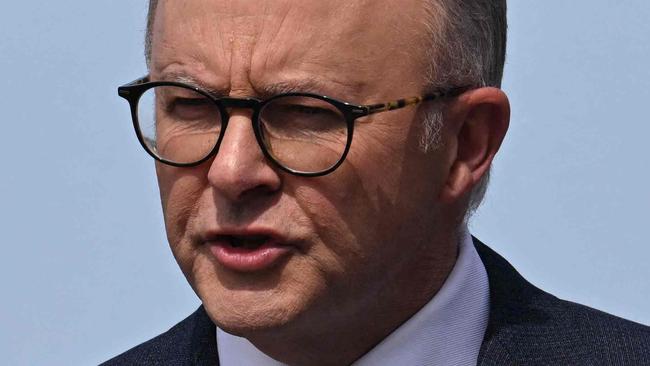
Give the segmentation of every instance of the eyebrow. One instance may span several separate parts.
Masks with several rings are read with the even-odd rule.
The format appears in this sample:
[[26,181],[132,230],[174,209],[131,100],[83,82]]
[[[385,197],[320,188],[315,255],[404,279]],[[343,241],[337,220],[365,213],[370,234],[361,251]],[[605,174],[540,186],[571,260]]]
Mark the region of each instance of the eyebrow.
[[[327,83],[317,78],[311,77],[306,78],[293,79],[266,84],[254,87],[254,95],[250,97],[263,98],[268,98],[279,94],[294,93],[309,93],[331,97],[337,97],[327,91],[335,90],[334,86],[340,83]],[[221,88],[213,86],[202,81],[198,78],[186,73],[180,72],[167,72],[160,75],[161,81],[179,82],[202,90],[217,98],[228,96],[230,91],[228,88]]]
[[170,72],[161,74],[161,80],[166,81],[182,83],[190,86],[198,88],[206,92],[215,97],[222,97],[228,95],[228,89],[215,87],[208,84],[195,77],[185,73],[177,72]]
[[364,88],[364,83],[352,83],[348,84],[332,80],[313,77],[305,77],[307,78],[291,79],[263,85],[257,88],[258,93],[263,97],[267,98],[278,94],[293,93],[297,92],[314,94],[322,96],[356,102],[359,97],[359,92]]
[[259,92],[265,96],[270,96],[279,94],[299,92],[304,92],[318,94],[327,94],[323,91],[327,89],[324,83],[314,78],[308,78],[306,79],[282,81],[269,84],[257,88]]

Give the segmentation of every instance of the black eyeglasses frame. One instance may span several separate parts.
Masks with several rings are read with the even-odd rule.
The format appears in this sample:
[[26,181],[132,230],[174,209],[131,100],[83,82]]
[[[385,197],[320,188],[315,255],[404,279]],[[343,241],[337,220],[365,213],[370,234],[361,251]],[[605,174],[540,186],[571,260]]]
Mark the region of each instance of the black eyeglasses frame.
[[[430,101],[457,96],[470,89],[470,87],[458,87],[435,91],[421,96],[401,99],[385,103],[358,105],[342,101],[323,95],[297,92],[278,94],[267,99],[247,98],[216,97],[198,87],[181,82],[167,81],[150,81],[148,75],[118,87],[118,95],[127,100],[130,106],[133,125],[139,142],[146,152],[156,160],[167,165],[178,167],[195,167],[209,160],[217,154],[229,121],[228,108],[247,108],[253,111],[251,120],[255,137],[265,157],[281,170],[297,176],[314,177],[326,175],[337,169],[345,160],[350,150],[353,136],[355,121],[359,118],[382,112],[399,109],[426,101]],[[282,97],[310,97],[324,101],[336,107],[345,118],[347,126],[347,139],[346,146],[339,160],[329,168],[315,172],[308,172],[296,170],[286,166],[273,157],[265,145],[260,126],[259,113],[267,103]],[[204,158],[192,163],[180,163],[164,159],[152,151],[147,144],[139,126],[138,111],[138,106],[141,96],[149,89],[161,86],[170,86],[184,88],[202,95],[214,102],[221,114],[223,126],[214,147]]]

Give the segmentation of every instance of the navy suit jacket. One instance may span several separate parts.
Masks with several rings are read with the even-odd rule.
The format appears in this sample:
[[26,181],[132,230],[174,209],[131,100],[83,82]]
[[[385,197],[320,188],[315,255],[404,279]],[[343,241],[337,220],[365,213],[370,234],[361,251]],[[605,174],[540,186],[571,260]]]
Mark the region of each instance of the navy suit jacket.
[[[650,365],[650,327],[622,319],[588,307],[559,299],[535,287],[522,278],[506,260],[474,238],[477,250],[486,268],[489,279],[490,293],[490,313],[488,325],[478,358],[479,365]],[[108,361],[103,365],[218,365],[215,326],[201,306],[197,311],[164,333]]]

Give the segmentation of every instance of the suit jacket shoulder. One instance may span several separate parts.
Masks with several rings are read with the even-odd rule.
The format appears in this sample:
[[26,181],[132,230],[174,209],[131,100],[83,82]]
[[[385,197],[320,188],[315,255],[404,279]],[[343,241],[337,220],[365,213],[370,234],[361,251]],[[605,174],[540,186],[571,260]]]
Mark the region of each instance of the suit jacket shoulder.
[[216,342],[216,328],[202,306],[191,315],[164,333],[144,343],[137,346],[114,358],[102,364],[107,366],[136,365],[211,365],[219,365]]
[[490,288],[490,318],[479,357],[480,365],[618,365],[650,365],[650,328],[582,305],[562,300],[535,287],[522,278],[508,262],[492,250],[475,239],[475,244],[488,273]]

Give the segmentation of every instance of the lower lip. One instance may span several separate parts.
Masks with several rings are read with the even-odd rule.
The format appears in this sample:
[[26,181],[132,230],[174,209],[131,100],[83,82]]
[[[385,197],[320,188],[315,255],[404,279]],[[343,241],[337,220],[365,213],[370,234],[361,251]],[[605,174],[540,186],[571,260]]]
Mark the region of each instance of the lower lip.
[[290,252],[289,247],[284,246],[274,243],[267,243],[255,249],[251,249],[240,247],[234,248],[226,242],[209,242],[210,250],[220,264],[229,269],[240,272],[255,272],[264,270],[272,267],[278,263],[282,258]]

